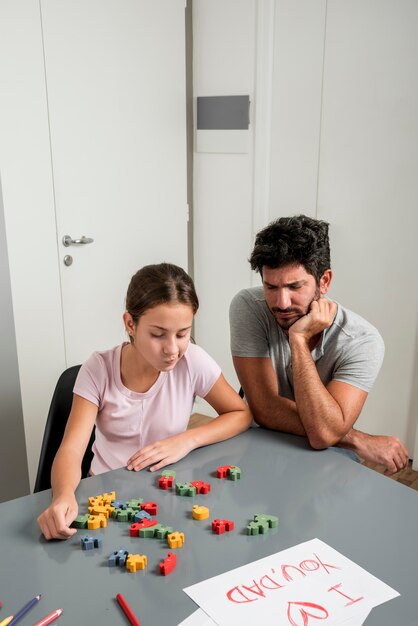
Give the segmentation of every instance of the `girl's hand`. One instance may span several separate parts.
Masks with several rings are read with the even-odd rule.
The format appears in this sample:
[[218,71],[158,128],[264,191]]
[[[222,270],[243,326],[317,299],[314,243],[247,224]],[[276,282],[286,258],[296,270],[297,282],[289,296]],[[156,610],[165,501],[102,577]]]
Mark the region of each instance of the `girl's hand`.
[[47,540],[54,539],[67,539],[72,536],[77,532],[75,528],[70,528],[71,524],[78,515],[78,505],[74,494],[69,494],[53,499],[51,504],[38,518],[38,523],[42,532]]
[[139,450],[127,461],[127,470],[139,471],[149,466],[150,471],[155,471],[161,469],[167,465],[175,462],[187,455],[194,448],[191,443],[192,437],[187,431],[178,435],[152,443]]

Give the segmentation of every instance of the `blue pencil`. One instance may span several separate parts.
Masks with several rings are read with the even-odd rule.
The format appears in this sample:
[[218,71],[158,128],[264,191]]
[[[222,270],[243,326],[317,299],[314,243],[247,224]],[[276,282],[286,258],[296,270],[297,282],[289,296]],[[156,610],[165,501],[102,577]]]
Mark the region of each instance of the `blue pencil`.
[[41,595],[39,594],[25,605],[13,618],[11,622],[10,621],[9,626],[14,626],[20,618],[24,616],[40,599]]

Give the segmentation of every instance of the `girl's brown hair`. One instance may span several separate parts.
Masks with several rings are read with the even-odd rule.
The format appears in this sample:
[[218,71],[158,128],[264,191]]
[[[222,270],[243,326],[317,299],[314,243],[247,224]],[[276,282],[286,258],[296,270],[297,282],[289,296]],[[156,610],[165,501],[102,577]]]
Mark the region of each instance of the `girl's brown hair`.
[[126,309],[132,317],[136,325],[140,317],[148,310],[158,305],[178,302],[190,306],[194,314],[198,311],[199,303],[193,281],[189,275],[181,268],[175,265],[166,263],[145,266],[136,272],[131,280],[127,291],[126,302]]

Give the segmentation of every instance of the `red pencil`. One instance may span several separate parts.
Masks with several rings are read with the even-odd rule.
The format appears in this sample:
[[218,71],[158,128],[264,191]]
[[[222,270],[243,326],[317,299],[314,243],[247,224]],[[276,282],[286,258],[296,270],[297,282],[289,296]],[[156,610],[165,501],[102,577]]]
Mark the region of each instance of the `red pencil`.
[[35,624],[34,626],[47,626],[53,622],[55,620],[63,613],[63,609],[58,609],[44,618],[40,621]]
[[116,597],[117,600],[119,604],[128,618],[132,626],[140,626],[139,622],[126,602],[126,601],[120,593],[118,593]]

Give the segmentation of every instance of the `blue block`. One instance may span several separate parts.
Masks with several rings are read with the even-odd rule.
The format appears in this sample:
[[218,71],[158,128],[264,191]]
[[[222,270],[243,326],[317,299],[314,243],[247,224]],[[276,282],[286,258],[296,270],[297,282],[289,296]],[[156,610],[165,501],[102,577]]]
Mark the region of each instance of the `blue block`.
[[127,550],[121,549],[117,551],[115,551],[109,556],[108,561],[108,565],[111,567],[115,567],[119,565],[121,567],[125,566],[127,557],[128,557],[129,552]]
[[152,516],[147,512],[143,510],[136,512],[133,519],[134,519],[135,522],[139,522],[145,518],[146,519],[152,519]]

